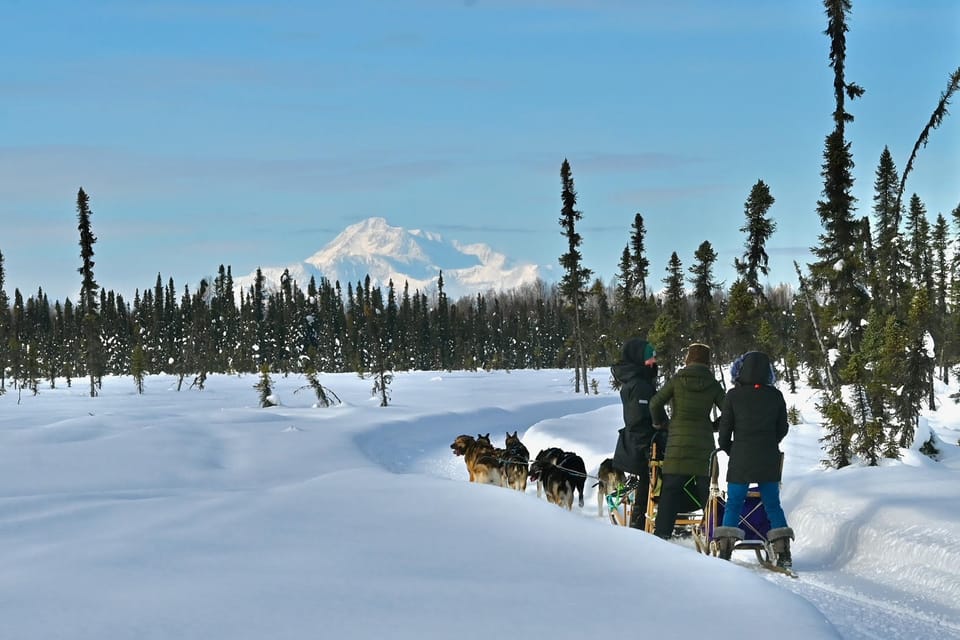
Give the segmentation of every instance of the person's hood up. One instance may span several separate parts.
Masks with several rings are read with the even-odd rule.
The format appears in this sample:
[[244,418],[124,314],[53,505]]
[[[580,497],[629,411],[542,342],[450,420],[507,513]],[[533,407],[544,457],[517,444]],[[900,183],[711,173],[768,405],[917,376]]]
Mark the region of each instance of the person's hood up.
[[769,358],[765,353],[757,351],[745,353],[740,359],[741,363],[736,380],[739,384],[752,385],[760,384],[767,385],[774,383],[772,370]]
[[639,365],[645,365],[646,361],[656,356],[656,352],[652,344],[645,340],[640,338],[635,337],[627,340],[624,344],[621,351],[621,362]]
[[[625,342],[622,348],[620,361],[611,366],[611,372],[615,379],[621,383],[637,378],[652,380],[656,378],[657,370],[655,362],[655,350],[652,344],[640,338],[631,338]],[[654,359],[654,363],[651,367],[645,364],[649,359]]]

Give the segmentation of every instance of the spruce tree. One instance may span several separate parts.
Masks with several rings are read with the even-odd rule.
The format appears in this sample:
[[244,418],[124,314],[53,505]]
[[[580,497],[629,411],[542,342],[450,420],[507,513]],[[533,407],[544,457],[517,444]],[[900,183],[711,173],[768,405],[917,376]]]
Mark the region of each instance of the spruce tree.
[[902,212],[897,209],[898,174],[890,151],[886,146],[881,154],[874,184],[874,220],[876,228],[874,247],[875,260],[873,281],[871,289],[873,304],[902,318],[906,316],[901,299],[905,282],[905,272],[900,230]]
[[731,287],[727,299],[726,313],[723,319],[724,339],[728,354],[734,356],[758,348],[755,343],[756,329],[758,325],[759,315],[757,307],[757,301],[745,279],[738,278]]
[[902,426],[899,443],[902,448],[909,448],[913,443],[923,401],[929,397],[929,391],[932,386],[935,363],[931,347],[931,342],[927,329],[932,308],[932,304],[927,290],[922,288],[916,292],[910,306],[907,325],[905,331],[904,359],[902,363],[904,379],[899,398],[899,416]]
[[649,261],[645,255],[644,240],[646,234],[642,214],[636,213],[632,224],[629,244],[624,247],[619,264],[615,294],[616,307],[614,316],[615,326],[612,332],[615,341],[622,344],[626,339],[635,336],[646,336],[655,319],[657,312],[655,300],[649,294],[646,281],[649,274]]
[[912,195],[907,212],[905,229],[908,236],[908,258],[907,263],[909,280],[915,290],[922,288],[930,292],[933,284],[932,264],[932,257],[930,253],[930,243],[929,222],[926,216],[926,208],[916,193]]
[[[835,104],[833,115],[834,129],[826,136],[822,174],[824,181],[823,198],[817,202],[817,209],[823,228],[818,246],[812,249],[817,261],[810,265],[810,283],[823,300],[823,318],[813,318],[825,343],[821,348],[836,348],[837,358],[825,361],[825,366],[835,368],[826,375],[831,380],[834,372],[847,371],[848,359],[858,350],[869,301],[867,294],[868,285],[864,267],[866,261],[862,251],[868,243],[863,237],[864,225],[853,217],[856,200],[852,194],[854,165],[849,142],[845,139],[845,125],[855,118],[846,110],[846,101],[863,95],[863,88],[845,80],[847,17],[851,10],[851,0],[824,0],[828,23],[826,34],[830,40],[830,64],[834,72],[833,89]],[[834,388],[823,404],[826,433],[824,440],[830,462],[839,468],[850,463],[850,445],[855,431],[866,427],[844,407],[838,387]],[[854,376],[855,394],[863,391],[858,381],[862,378],[859,372]]]
[[852,444],[855,427],[854,417],[838,392],[828,392],[821,401],[816,404],[816,408],[823,416],[828,427],[820,438],[826,457],[821,461],[827,466],[840,469],[851,464],[853,455],[853,448]]
[[949,230],[946,220],[942,214],[938,214],[931,236],[932,268],[934,281],[933,302],[934,312],[930,327],[935,346],[935,357],[938,369],[938,378],[945,384],[949,383],[948,366],[946,360],[946,355],[949,350],[948,343],[955,336],[950,336],[947,331],[949,316],[948,298],[950,282],[950,262],[948,257],[949,243]]
[[277,402],[273,392],[273,382],[270,373],[270,367],[265,361],[259,365],[259,381],[253,386],[258,392],[259,401],[262,408],[267,408],[277,406]]
[[81,187],[77,196],[78,227],[79,231],[82,263],[78,270],[82,277],[79,299],[79,312],[82,319],[85,359],[85,363],[90,383],[90,396],[94,398],[97,394],[97,380],[100,368],[101,350],[98,311],[98,296],[99,286],[94,277],[94,245],[97,239],[92,231],[91,222],[92,213],[89,207],[89,198]]
[[308,382],[306,386],[296,390],[295,393],[305,388],[312,389],[317,399],[317,403],[315,406],[326,408],[336,404],[340,404],[341,400],[333,391],[320,383],[317,371],[313,363],[316,359],[316,350],[311,347],[302,361],[302,372]]
[[717,255],[709,241],[702,241],[694,255],[696,262],[688,269],[691,276],[688,280],[692,287],[693,309],[691,322],[692,338],[697,341],[709,344],[716,355],[714,363],[718,368],[723,357],[723,349],[719,342],[718,308],[713,294],[719,287],[713,277],[713,266],[717,260]]
[[390,399],[389,387],[393,379],[393,366],[390,350],[385,338],[385,328],[382,294],[378,288],[372,291],[369,299],[364,298],[362,313],[366,327],[364,332],[366,336],[364,361],[368,363],[366,369],[374,380],[372,394],[379,397],[381,407],[387,407]]
[[146,357],[142,345],[136,344],[131,355],[130,366],[130,373],[133,378],[138,394],[143,394],[144,390],[144,383],[146,372]]
[[618,264],[618,273],[616,279],[618,283],[616,287],[616,302],[623,306],[628,305],[635,296],[635,290],[637,286],[635,282],[629,245],[626,245],[622,251],[620,260]]
[[[402,335],[399,324],[399,310],[396,299],[396,294],[393,279],[388,279],[388,291],[385,311],[384,326],[385,342],[389,349],[392,356],[393,361],[399,363],[403,362],[402,355],[404,351],[402,341]],[[402,367],[402,364],[397,365]]]
[[568,250],[558,259],[564,270],[560,285],[563,294],[572,306],[574,319],[573,349],[575,356],[575,391],[579,393],[582,378],[584,393],[589,393],[587,382],[587,365],[581,316],[585,300],[584,290],[592,276],[592,271],[582,266],[582,256],[579,248],[583,239],[576,229],[576,223],[582,219],[582,213],[576,209],[577,195],[569,162],[565,157],[561,167],[562,190],[561,194],[562,206],[559,222],[563,230],[562,235],[567,239]]
[[6,370],[8,365],[9,359],[10,311],[10,301],[5,289],[5,275],[4,260],[2,252],[0,252],[0,396],[6,392]]
[[440,271],[437,283],[437,303],[433,313],[433,325],[435,329],[435,368],[439,370],[451,370],[451,357],[453,349],[449,319],[449,304],[445,290],[442,271]]
[[646,281],[649,275],[649,261],[646,256],[644,243],[646,232],[642,215],[638,211],[635,215],[631,228],[630,243],[630,264],[634,286],[638,288],[636,292],[643,300],[648,296]]
[[954,251],[950,269],[951,277],[949,288],[949,313],[947,322],[949,341],[946,347],[948,351],[947,359],[949,364],[956,364],[960,358],[960,204],[952,212],[953,225],[957,234],[954,239]]
[[759,280],[761,274],[765,276],[769,273],[769,257],[766,251],[766,243],[776,229],[776,223],[766,215],[776,200],[771,194],[769,188],[761,179],[751,189],[750,194],[744,206],[746,222],[739,230],[747,235],[743,260],[735,259],[735,267],[738,274],[743,278],[753,294],[762,300],[764,296]]
[[834,87],[835,109],[833,113],[834,129],[826,138],[822,175],[824,179],[823,199],[817,201],[817,210],[823,226],[823,232],[820,236],[821,244],[812,250],[818,260],[810,266],[812,283],[826,298],[827,320],[830,326],[842,328],[847,338],[844,345],[839,345],[844,356],[857,346],[860,323],[865,314],[867,299],[859,279],[862,274],[862,257],[854,252],[856,247],[862,246],[860,224],[853,217],[856,199],[852,194],[854,180],[852,174],[854,165],[849,143],[845,138],[845,124],[853,121],[853,116],[846,109],[846,101],[863,95],[863,88],[849,82],[845,79],[847,15],[851,10],[851,0],[824,0],[828,21],[826,33],[830,39],[830,65],[834,70]]
[[685,306],[686,300],[682,264],[676,252],[672,252],[667,268],[667,274],[663,281],[665,285],[662,308],[648,336],[648,340],[656,346],[660,371],[664,377],[669,378],[678,369],[683,350],[689,338]]

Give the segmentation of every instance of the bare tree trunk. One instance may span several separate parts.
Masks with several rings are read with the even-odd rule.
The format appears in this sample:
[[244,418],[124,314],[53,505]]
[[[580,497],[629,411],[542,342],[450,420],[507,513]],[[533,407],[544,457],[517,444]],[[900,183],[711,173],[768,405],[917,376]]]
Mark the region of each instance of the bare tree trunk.
[[579,307],[579,290],[574,297],[574,303],[576,355],[575,360],[576,373],[575,392],[580,393],[580,377],[582,369],[584,393],[590,394],[587,381],[587,367],[585,357]]
[[813,310],[809,292],[806,282],[801,273],[798,263],[794,260],[794,265],[799,279],[801,291],[803,293],[805,304],[809,312],[815,335],[825,361],[825,370],[828,386],[831,391],[836,391],[836,386],[833,377],[828,352],[823,341],[817,320]]

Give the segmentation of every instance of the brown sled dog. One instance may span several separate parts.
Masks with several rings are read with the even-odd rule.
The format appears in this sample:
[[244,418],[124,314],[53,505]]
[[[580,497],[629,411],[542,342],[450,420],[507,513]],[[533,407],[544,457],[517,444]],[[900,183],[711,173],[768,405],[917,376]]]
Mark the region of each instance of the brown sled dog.
[[528,474],[529,452],[518,437],[518,432],[516,431],[512,434],[506,432],[505,449],[503,457],[503,469],[505,474],[506,486],[515,490],[522,492],[526,490]]
[[467,435],[459,435],[450,446],[455,456],[463,456],[468,472],[470,482],[474,482],[504,486],[500,457],[490,442],[489,433],[485,435],[478,434],[477,438]]
[[601,462],[598,472],[597,493],[598,516],[603,517],[605,513],[606,496],[615,491],[627,481],[624,472],[614,467],[612,458],[607,458]]

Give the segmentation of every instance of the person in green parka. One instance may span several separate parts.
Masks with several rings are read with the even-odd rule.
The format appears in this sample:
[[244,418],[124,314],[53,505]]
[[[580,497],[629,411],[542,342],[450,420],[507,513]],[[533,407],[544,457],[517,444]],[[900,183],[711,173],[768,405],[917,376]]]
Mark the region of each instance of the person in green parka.
[[[685,366],[672,377],[650,400],[650,409],[656,428],[667,428],[668,438],[662,468],[662,482],[654,532],[658,537],[669,539],[673,533],[678,512],[702,508],[706,503],[709,490],[709,458],[715,447],[714,432],[715,428],[711,413],[714,408],[720,411],[725,395],[723,388],[714,377],[710,367],[711,350],[706,344],[694,343],[689,346],[685,358]],[[671,407],[670,420],[666,420],[665,408],[669,402]]]

